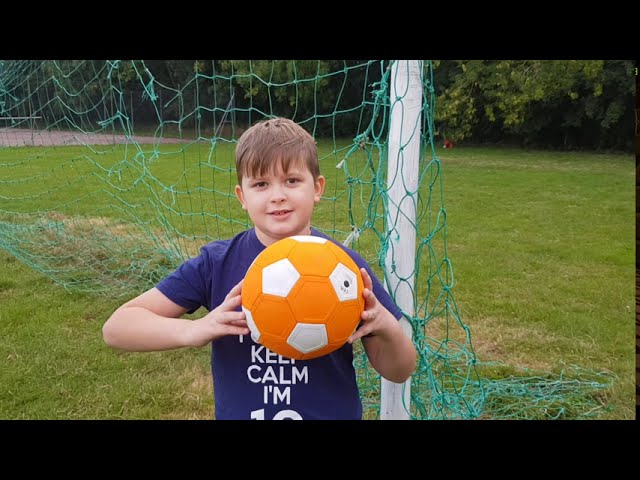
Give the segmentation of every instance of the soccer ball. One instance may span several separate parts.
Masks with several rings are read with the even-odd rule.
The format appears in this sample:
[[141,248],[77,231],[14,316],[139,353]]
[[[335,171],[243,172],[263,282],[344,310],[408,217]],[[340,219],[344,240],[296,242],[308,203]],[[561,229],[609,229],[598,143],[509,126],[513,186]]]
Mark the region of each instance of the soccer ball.
[[253,340],[279,355],[298,360],[315,358],[328,354],[344,345],[359,323],[364,306],[362,295],[364,284],[358,267],[347,253],[329,240],[314,236],[292,236],[281,240],[271,245],[258,255],[246,273],[242,288],[242,305]]

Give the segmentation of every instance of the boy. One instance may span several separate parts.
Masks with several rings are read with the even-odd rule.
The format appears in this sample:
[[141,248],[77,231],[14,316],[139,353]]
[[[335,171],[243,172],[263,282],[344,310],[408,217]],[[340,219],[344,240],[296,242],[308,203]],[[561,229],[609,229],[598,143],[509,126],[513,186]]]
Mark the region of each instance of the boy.
[[[216,419],[361,419],[362,409],[353,365],[352,343],[361,338],[369,360],[376,371],[389,380],[398,383],[405,381],[416,369],[416,351],[411,339],[405,335],[398,320],[402,315],[361,256],[311,227],[311,216],[324,191],[325,179],[320,174],[315,141],[303,128],[288,119],[274,118],[257,123],[242,135],[236,147],[236,165],[238,182],[234,192],[255,226],[231,239],[216,241],[202,247],[200,255],[187,261],[156,286],[118,308],[103,326],[104,341],[110,346],[131,351],[151,351],[187,347],[200,347],[211,343]],[[360,325],[344,346],[328,355],[310,360],[293,360],[277,355],[252,341],[244,313],[240,310],[242,279],[255,257],[266,247],[283,238],[295,235],[314,235],[327,238],[343,248],[359,266],[363,277],[365,306]],[[210,311],[198,320],[180,319],[183,314],[193,312],[203,305]]]

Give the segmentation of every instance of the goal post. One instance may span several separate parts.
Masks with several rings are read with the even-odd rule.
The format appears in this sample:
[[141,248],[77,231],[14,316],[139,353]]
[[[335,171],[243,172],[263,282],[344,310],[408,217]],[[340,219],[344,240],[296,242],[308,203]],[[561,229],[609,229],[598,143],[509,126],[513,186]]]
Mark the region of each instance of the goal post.
[[[386,219],[387,225],[388,247],[385,262],[385,268],[388,287],[396,302],[406,315],[414,316],[415,255],[416,247],[416,213],[418,196],[422,98],[422,61],[412,60],[397,60],[391,65],[390,88],[390,123],[389,127],[387,185],[388,203]],[[384,420],[410,419],[410,394],[411,378],[400,384],[381,378],[381,407],[380,418]],[[412,328],[410,323],[405,317],[400,320],[404,331],[408,336],[412,338]]]

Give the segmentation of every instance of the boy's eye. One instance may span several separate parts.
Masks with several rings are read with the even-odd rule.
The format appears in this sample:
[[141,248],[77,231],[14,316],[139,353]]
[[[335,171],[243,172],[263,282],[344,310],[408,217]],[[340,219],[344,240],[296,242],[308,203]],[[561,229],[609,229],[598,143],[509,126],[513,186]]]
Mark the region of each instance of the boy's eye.
[[290,178],[286,180],[288,181],[287,182],[291,184],[297,183],[299,180],[296,178]]
[[255,187],[260,188],[266,186],[266,182],[262,181],[258,182],[256,182],[252,185]]

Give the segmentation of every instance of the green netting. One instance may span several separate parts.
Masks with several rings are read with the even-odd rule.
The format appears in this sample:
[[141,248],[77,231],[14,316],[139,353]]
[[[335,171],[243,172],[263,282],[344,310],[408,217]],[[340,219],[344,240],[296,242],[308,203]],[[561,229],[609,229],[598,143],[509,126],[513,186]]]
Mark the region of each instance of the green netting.
[[[314,216],[313,226],[359,251],[388,286],[395,274],[394,227],[387,217],[390,206],[389,192],[395,183],[407,181],[401,176],[387,179],[388,164],[401,158],[389,156],[389,123],[393,109],[404,109],[403,93],[390,96],[394,61],[287,61],[283,60],[197,61],[0,61],[0,247],[69,289],[131,298],[151,286],[210,241],[230,237],[251,226],[235,197],[234,145],[247,127],[266,116],[285,116],[299,123],[317,138],[321,170],[327,179],[325,195]],[[419,356],[419,367],[410,384],[410,416],[417,419],[518,418],[587,418],[603,408],[597,394],[611,381],[569,366],[561,375],[541,375],[524,371],[521,376],[503,375],[499,366],[486,365],[491,378],[480,378],[470,327],[462,321],[453,293],[453,266],[447,252],[442,166],[434,147],[434,90],[431,61],[420,61],[419,66],[422,95],[419,124],[400,126],[406,138],[419,138],[417,191],[403,190],[414,206],[415,259],[412,270],[398,281],[411,289],[412,305],[408,314]],[[380,378],[368,365],[361,349],[357,349],[356,365],[367,419],[380,417]]]

